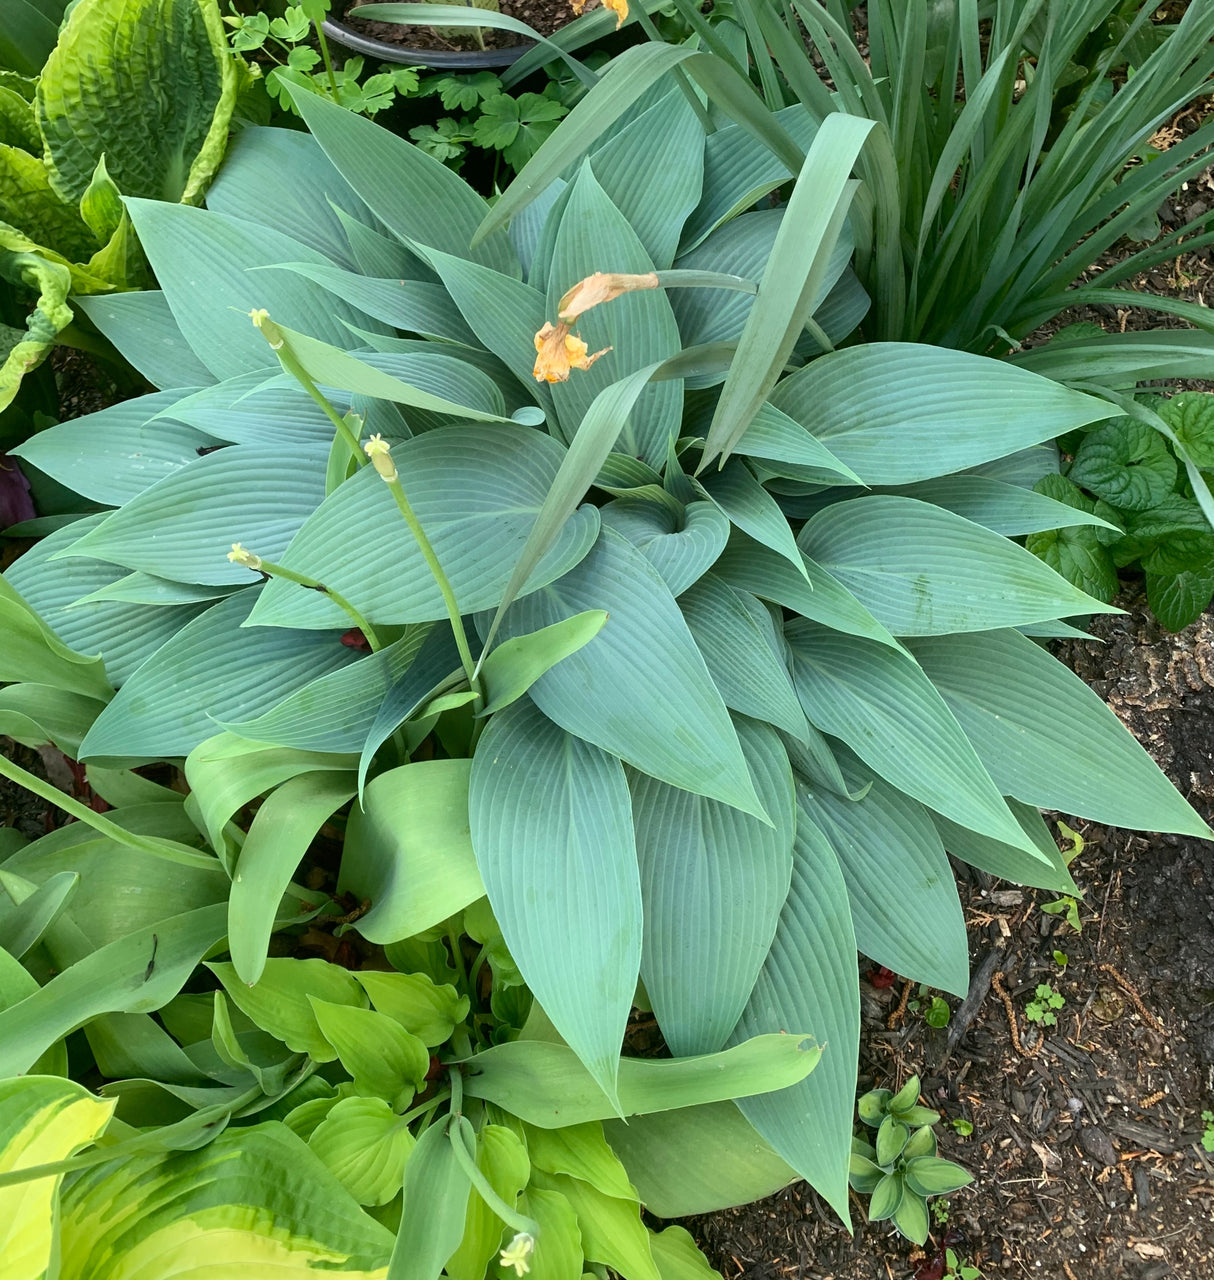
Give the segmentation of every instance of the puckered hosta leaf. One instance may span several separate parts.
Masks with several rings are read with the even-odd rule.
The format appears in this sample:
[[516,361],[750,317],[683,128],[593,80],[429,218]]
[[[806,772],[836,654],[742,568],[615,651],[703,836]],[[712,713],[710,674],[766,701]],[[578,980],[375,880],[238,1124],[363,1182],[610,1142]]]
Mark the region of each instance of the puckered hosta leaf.
[[532,1176],[532,1184],[539,1189],[556,1192],[564,1196],[573,1208],[581,1235],[583,1253],[587,1260],[609,1267],[626,1280],[662,1280],[651,1253],[648,1233],[640,1217],[639,1203],[626,1201],[602,1193],[597,1187],[567,1175],[551,1174],[536,1170]]
[[754,596],[727,584],[710,571],[679,597],[679,607],[727,707],[780,728],[798,738],[806,733],[805,719],[782,655],[782,640],[766,607]]
[[309,91],[300,90],[291,96],[311,133],[347,182],[395,236],[480,263],[504,274],[519,275],[517,260],[504,231],[488,237],[474,249],[469,247],[473,234],[488,211],[485,201],[450,169],[394,133]]
[[371,942],[386,944],[429,930],[485,894],[470,838],[468,801],[470,761],[463,759],[415,761],[377,776],[367,784],[361,806],[353,806],[347,828],[339,880],[339,892],[352,892],[358,900],[371,899],[372,907],[357,923],[358,931]]
[[252,309],[267,308],[276,322],[344,347],[350,344],[350,332],[342,322],[381,333],[385,327],[352,305],[336,299],[324,288],[294,273],[251,270],[286,262],[324,263],[322,256],[285,233],[216,212],[150,200],[131,200],[126,202],[137,232],[176,321],[196,355],[218,380],[261,368],[276,370],[277,356],[249,319]]
[[797,539],[799,547],[851,591],[891,632],[898,636],[952,634],[1041,621],[1079,613],[1108,612],[1108,608],[1077,589],[1017,544],[960,516],[915,499],[876,494],[830,505],[807,522]]
[[[503,1125],[484,1124],[477,1135],[476,1164],[497,1195],[511,1208],[515,1207],[520,1192],[527,1186],[531,1168],[527,1146],[514,1130]],[[506,1225],[478,1194],[474,1193],[468,1200],[463,1238],[454,1254],[447,1261],[445,1271],[452,1280],[483,1280],[487,1268],[501,1249]]]
[[[584,313],[576,329],[591,353],[612,348],[588,370],[575,370],[568,381],[552,384],[552,394],[562,434],[571,441],[594,398],[611,383],[677,354],[681,345],[670,302],[661,288],[630,291],[612,302]],[[654,271],[653,264],[632,227],[602,190],[589,163],[585,163],[574,182],[559,225],[547,286],[547,317],[555,323],[558,302],[568,289],[597,271],[643,274]],[[659,468],[665,463],[670,440],[678,434],[683,392],[680,380],[649,384],[641,393],[616,447]]]
[[155,386],[161,389],[201,387],[214,381],[214,376],[193,352],[174,316],[163,291],[149,290],[75,299],[75,303],[131,364]]
[[674,596],[679,596],[708,570],[723,550],[729,537],[729,520],[713,502],[693,502],[680,512],[677,502],[672,508],[657,503],[619,498],[599,510],[603,524],[625,537],[642,551],[658,571]]
[[609,620],[595,639],[542,676],[529,693],[544,714],[569,732],[596,745],[650,776],[752,813],[761,812],[729,714],[667,586],[644,555],[611,530],[604,530],[590,555],[564,577],[514,604],[506,615],[502,635],[526,634],[588,609],[606,609]]
[[222,905],[210,905],[185,912],[115,940],[73,963],[28,997],[0,1013],[0,1077],[25,1073],[44,1051],[72,1031],[102,1014],[125,1012],[147,1013],[158,1009],[178,993],[202,957],[224,936],[226,911]]
[[262,973],[281,899],[303,857],[326,821],[356,792],[355,774],[351,771],[313,773],[290,779],[273,791],[258,810],[250,826],[236,864],[229,903],[229,948],[236,968],[246,983],[256,983]]
[[916,662],[889,648],[796,619],[785,628],[792,653],[794,682],[808,718],[821,730],[843,740],[876,774],[907,794],[960,823],[1005,842],[1032,850],[952,711]]
[[864,954],[894,972],[963,997],[969,984],[968,948],[964,920],[947,857],[928,810],[848,759],[841,766],[849,786],[857,793],[868,787],[859,800],[842,799],[824,790],[805,794],[801,802],[833,849],[847,885],[857,945]]
[[604,1121],[604,1131],[648,1211],[663,1219],[708,1213],[765,1198],[797,1179],[797,1173],[768,1146],[732,1100],[619,1121]]
[[459,995],[454,987],[448,984],[437,984],[426,974],[361,970],[354,973],[355,978],[367,993],[376,1011],[393,1019],[428,1046],[437,1047],[449,1038],[454,1027],[468,1015],[469,997]]
[[219,12],[203,0],[127,0],[123,5],[83,4],[72,13],[39,80],[38,115],[52,177],[65,201],[77,202],[89,184],[99,157],[104,154],[107,170],[124,194],[165,201],[196,200],[219,165],[237,92],[237,69],[229,54]]
[[736,1024],[768,952],[789,887],[795,820],[792,774],[785,749],[773,727],[740,718],[734,721],[761,803],[775,825],[771,827],[738,810],[634,773],[631,781],[645,927],[641,975],[667,1043],[677,1057],[720,1050]]
[[606,195],[627,218],[656,268],[665,269],[673,264],[683,223],[702,197],[704,130],[681,90],[673,89],[592,153],[591,166]]
[[327,448],[295,448],[289,468],[282,465],[282,451],[277,446],[241,445],[206,454],[175,470],[136,496],[64,552],[63,557],[85,555],[177,581],[215,585],[245,585],[255,580],[247,568],[229,561],[226,555],[234,542],[240,542],[265,559],[277,561],[301,525],[323,500]]
[[508,948],[530,987],[562,1035],[613,1100],[620,1045],[635,990],[642,945],[641,892],[628,789],[622,765],[599,748],[562,730],[526,699],[491,718],[472,762],[469,807],[472,839],[481,875]]
[[[915,656],[972,741],[989,774],[1005,793],[1031,805],[1080,815],[1107,824],[1151,831],[1169,831],[1209,838],[1207,827],[1098,696],[1043,648],[1011,629],[966,636],[924,638],[913,642]],[[968,826],[964,815],[946,814]]]
[[913,344],[875,343],[829,353],[778,384],[769,398],[772,404],[808,428],[867,484],[904,484],[958,471],[1014,452],[1108,416],[1108,404],[1038,376],[1026,378],[1026,370],[968,353]]
[[47,357],[61,332],[71,323],[72,311],[65,301],[72,284],[69,269],[59,263],[47,261],[36,253],[7,253],[0,242],[0,279],[30,287],[39,294],[36,305],[28,314],[24,331],[4,327],[0,351],[0,410],[6,408],[16,397],[24,374],[34,369]]
[[115,1280],[228,1280],[236,1274],[303,1279],[325,1273],[349,1280],[382,1280],[393,1238],[390,1232],[365,1213],[333,1174],[284,1124],[270,1122],[227,1131],[201,1150],[178,1153],[150,1153],[100,1165],[79,1175],[64,1194],[61,1218],[62,1280],[85,1280],[100,1273]]
[[[210,209],[277,229],[288,226],[297,239],[339,265],[354,269],[358,264],[347,231],[348,219],[361,225],[375,223],[374,217],[333,166],[311,134],[290,128],[247,126],[235,133],[228,145],[220,171],[206,192],[206,205]],[[367,226],[368,235],[376,234]]]
[[[493,608],[499,600],[565,453],[556,441],[536,430],[503,424],[438,428],[397,446],[392,452],[406,493],[464,612]],[[427,622],[448,616],[443,597],[388,488],[371,467],[365,467],[325,500],[305,523],[281,559],[285,567],[316,578],[344,596],[373,623]],[[316,628],[348,626],[348,617],[328,599],[280,579],[269,584],[251,620],[252,624]],[[585,555],[598,529],[597,510],[586,506],[573,515],[524,588],[534,589],[567,571]]]
[[347,1097],[334,1103],[307,1139],[309,1147],[359,1204],[375,1206],[388,1203],[401,1191],[404,1169],[415,1142],[407,1124],[380,1097]]
[[140,757],[183,756],[216,732],[217,722],[234,722],[260,714],[300,687],[355,660],[355,651],[341,644],[337,631],[323,633],[262,627],[241,627],[251,611],[258,587],[223,600],[182,629],[141,666],[97,720],[81,748],[82,756]]
[[318,752],[360,753],[387,694],[409,669],[417,655],[423,636],[416,633],[298,689],[267,712],[253,719],[225,725],[228,730],[248,740]]
[[182,399],[182,391],[170,391],[141,396],[43,430],[10,451],[83,496],[110,506],[120,506],[154,483],[198,459],[200,450],[216,444],[213,438],[194,429],[166,419],[156,420],[155,415]]
[[998,878],[1058,893],[1079,896],[1079,891],[1038,809],[1009,798],[1008,806],[1039,853],[1034,857],[1019,849],[991,839],[934,813],[932,819],[948,852],[962,861],[979,868]]
[[826,1198],[846,1224],[849,1220],[847,1175],[851,1141],[859,1035],[859,985],[855,943],[846,884],[832,849],[799,802],[792,881],[773,945],[733,1037],[737,1042],[755,1034],[802,1027],[824,1046],[822,1059],[809,1078],[787,1089],[738,1101],[743,1114],[779,1156]]
[[366,1007],[366,995],[347,970],[320,959],[270,958],[257,984],[250,986],[242,981],[233,965],[227,962],[212,962],[208,965],[236,1006],[259,1027],[295,1051],[309,1054],[317,1062],[335,1061],[339,1054],[324,1034],[314,1012],[313,997],[334,1005],[342,1005],[357,1009]]
[[[116,1103],[97,1098],[75,1082],[54,1077],[29,1076],[0,1082],[0,1172],[5,1173],[32,1166],[62,1161],[93,1141],[104,1131]],[[62,1174],[0,1188],[0,1250],[8,1280],[44,1280],[54,1252],[56,1204]]]
[[205,603],[153,608],[116,601],[101,601],[74,607],[84,597],[111,585],[127,575],[122,568],[91,559],[51,560],[53,556],[103,521],[109,513],[100,513],[80,519],[44,538],[5,571],[5,580],[16,588],[63,643],[80,653],[101,656],[109,681],[116,687],[165,642],[206,608]]

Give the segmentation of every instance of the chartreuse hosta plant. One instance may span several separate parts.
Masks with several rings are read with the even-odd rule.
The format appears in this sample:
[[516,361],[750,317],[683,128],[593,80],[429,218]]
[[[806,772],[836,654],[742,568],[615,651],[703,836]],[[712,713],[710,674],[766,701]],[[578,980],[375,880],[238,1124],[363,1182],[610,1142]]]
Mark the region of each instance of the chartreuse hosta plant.
[[[1104,610],[1013,540],[1096,518],[1031,490],[1058,462],[1045,440],[1107,417],[1108,403],[978,355],[898,343],[842,346],[869,304],[848,260],[870,250],[869,190],[852,177],[875,126],[838,114],[818,126],[800,105],[769,116],[747,84],[709,54],[654,45],[621,56],[491,209],[455,173],[377,126],[309,94],[297,100],[312,135],[245,130],[202,208],[133,200],[127,206],[161,289],[85,302],[92,319],[160,390],[36,436],[21,455],[103,509],[58,529],[14,564],[3,581],[0,728],[26,742],[54,741],[87,764],[104,816],[25,777],[83,820],[11,854],[0,871],[10,900],[0,1076],[39,1075],[30,1107],[62,1105],[63,1037],[116,1110],[98,1144],[76,1156],[25,1144],[57,1179],[60,1276],[104,1255],[119,1278],[154,1256],[190,1266],[223,1231],[228,1259],[431,1279],[611,1268],[631,1280],[703,1271],[683,1236],[642,1232],[636,1204],[667,1218],[741,1202],[807,1177],[846,1220],[859,1021],[857,948],[889,968],[955,994],[967,990],[966,934],[945,851],[1001,877],[1075,893],[1039,806],[1126,826],[1204,835],[1206,828],[1107,709],[1033,638],[1075,632],[1059,619]],[[651,1009],[673,1057],[638,1060],[625,1028],[634,1008]],[[182,762],[188,797],[129,771],[151,761]],[[696,85],[738,119],[705,133]],[[782,207],[753,208],[774,178],[796,176]],[[329,855],[339,869],[331,900],[314,887]],[[331,960],[301,959],[319,933]],[[45,1184],[20,1170],[0,1186]]]
[[[96,347],[87,334],[64,333],[74,321],[67,295],[103,294],[147,284],[147,269],[121,199],[125,196],[196,203],[223,155],[237,89],[237,65],[226,48],[217,0],[78,0],[41,72],[29,76],[5,75],[0,83],[0,279],[13,299],[0,304],[0,412],[13,400],[23,376],[38,365],[58,339]],[[30,4],[16,0],[12,19],[20,35]]]

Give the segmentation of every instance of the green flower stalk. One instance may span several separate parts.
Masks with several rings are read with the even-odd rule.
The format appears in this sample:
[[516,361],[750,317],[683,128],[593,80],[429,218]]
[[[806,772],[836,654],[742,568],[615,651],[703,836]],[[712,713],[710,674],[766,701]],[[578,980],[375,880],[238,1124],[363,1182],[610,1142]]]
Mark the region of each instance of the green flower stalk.
[[494,1189],[476,1163],[473,1155],[476,1143],[475,1132],[469,1120],[461,1114],[452,1113],[447,1134],[457,1162],[489,1209],[517,1233],[501,1252],[500,1260],[502,1267],[513,1267],[518,1278],[530,1271],[528,1260],[534,1250],[540,1231],[539,1224],[506,1203]]
[[363,449],[378,473],[388,486],[402,515],[414,537],[444,599],[463,667],[471,689],[479,694],[478,677],[455,594],[436,554],[401,485],[398,472],[391,455],[391,446],[378,433],[365,443]]
[[249,551],[237,541],[227,555],[228,560],[256,572],[284,579],[327,596],[345,612],[362,632],[373,652],[377,652],[383,647],[368,621],[344,596],[315,579],[268,561]]

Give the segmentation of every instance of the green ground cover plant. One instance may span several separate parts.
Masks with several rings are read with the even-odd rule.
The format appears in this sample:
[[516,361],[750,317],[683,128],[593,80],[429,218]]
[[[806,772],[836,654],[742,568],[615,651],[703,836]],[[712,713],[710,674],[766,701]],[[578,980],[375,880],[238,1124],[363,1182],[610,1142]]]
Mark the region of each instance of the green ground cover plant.
[[[62,524],[3,576],[0,731],[80,758],[113,813],[99,814],[3,761],[0,768],[80,819],[28,847],[6,834],[5,996],[0,1028],[8,1195],[35,1275],[58,1246],[65,1280],[101,1249],[119,1278],[155,1252],[167,1280],[227,1227],[225,1267],[271,1255],[286,1268],[434,1279],[609,1267],[631,1280],[704,1273],[685,1236],[647,1233],[637,1204],[667,1218],[743,1202],[806,1177],[847,1222],[859,1017],[857,949],[889,969],[961,996],[969,984],[964,924],[945,852],[1019,883],[1076,893],[1040,807],[1139,829],[1208,832],[1107,708],[1037,642],[1075,631],[1059,619],[1106,610],[1012,539],[1097,518],[1032,490],[1058,463],[1049,440],[1107,418],[1109,401],[984,355],[907,342],[847,342],[871,301],[852,263],[874,256],[856,167],[882,137],[874,122],[792,105],[772,114],[726,61],[695,48],[645,44],[617,59],[493,205],[416,146],[310,92],[294,99],[310,130],[242,130],[205,207],[130,198],[125,205],[160,288],[80,300],[91,321],[158,389],[30,439],[19,454],[99,510]],[[351,939],[346,965],[301,957],[299,938],[315,920]],[[672,1058],[638,1059],[625,1032],[634,1009],[652,1009]],[[299,880],[328,840],[338,878],[323,894]],[[187,797],[131,769],[178,765]],[[65,1079],[65,1039],[75,1077],[103,1081],[100,1099]],[[693,85],[722,105],[706,134]],[[779,208],[755,203],[792,178]]]
[[[0,58],[12,69],[0,73],[0,279],[6,283],[0,309],[0,413],[14,401],[23,378],[37,367],[57,341],[93,347],[88,334],[75,331],[68,295],[98,295],[148,284],[147,268],[122,203],[124,196],[197,203],[223,155],[237,87],[236,65],[227,52],[216,0],[79,0],[42,67],[31,66],[37,42],[12,49],[0,43]],[[34,7],[18,0],[20,14]]]

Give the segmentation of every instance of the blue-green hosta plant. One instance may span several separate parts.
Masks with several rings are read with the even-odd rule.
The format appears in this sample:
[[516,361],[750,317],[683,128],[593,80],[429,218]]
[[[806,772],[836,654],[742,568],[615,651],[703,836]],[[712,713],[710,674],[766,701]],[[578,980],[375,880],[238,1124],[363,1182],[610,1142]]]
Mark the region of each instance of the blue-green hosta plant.
[[[746,82],[708,53],[651,45],[621,56],[491,208],[439,161],[312,94],[297,100],[311,133],[245,130],[201,208],[131,199],[126,206],[161,288],[83,301],[90,318],[159,390],[34,437],[21,456],[103,508],[49,535],[4,575],[0,730],[84,759],[115,815],[61,798],[83,820],[3,863],[24,948],[0,1022],[0,1076],[62,1072],[61,1038],[78,1027],[118,1107],[100,1148],[63,1167],[60,1249],[151,1250],[158,1230],[195,1243],[237,1211],[280,1223],[230,1163],[314,1184],[276,1235],[352,1272],[387,1264],[390,1277],[581,1271],[561,1249],[551,1182],[571,1205],[585,1259],[634,1279],[675,1267],[648,1236],[628,1259],[608,1252],[616,1231],[580,1194],[573,1155],[551,1172],[524,1130],[531,1181],[517,1158],[488,1195],[470,1169],[502,1129],[599,1123],[631,1189],[599,1160],[587,1186],[668,1217],[739,1203],[806,1177],[846,1221],[859,1024],[858,954],[955,994],[968,988],[965,930],[945,851],[1001,877],[1074,893],[1039,807],[1132,827],[1206,835],[1206,828],[1107,709],[1037,642],[1103,606],[1024,550],[1015,538],[1096,518],[1031,490],[1058,463],[1050,439],[1108,416],[1107,402],[979,355],[902,343],[844,344],[869,305],[848,260],[872,250],[866,187],[853,177],[875,126],[838,113],[820,125],[799,105],[771,116]],[[452,987],[436,1069],[452,1082],[419,1136],[422,1058],[366,978],[375,962]],[[343,932],[328,978],[284,992],[281,975],[314,912]],[[328,1106],[365,1119],[382,1165],[354,1169]],[[173,1181],[180,1214],[146,1215],[133,1150]],[[672,1059],[638,1063],[625,1029],[634,1009],[651,1009]],[[337,873],[332,905],[294,877],[329,846]],[[155,760],[181,763],[190,794],[168,793],[129,769]],[[468,1225],[447,1199],[492,1215],[474,1259],[460,1254]],[[185,1203],[205,1170],[231,1173],[206,1212]],[[797,175],[784,205],[755,209],[775,173]],[[323,1217],[336,1178],[361,1208]],[[91,920],[111,901],[130,913],[106,934]],[[697,84],[728,112],[707,133]],[[485,991],[484,964],[522,982]]]
[[196,203],[222,157],[237,89],[237,65],[227,50],[216,0],[81,0],[74,7],[44,67],[28,78],[7,74],[0,84],[0,279],[15,301],[0,309],[0,412],[13,400],[23,375],[40,363],[74,318],[67,295],[101,294],[147,284],[146,267],[121,200],[125,196]]

